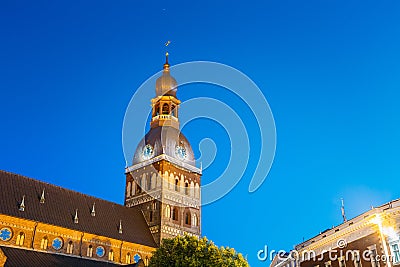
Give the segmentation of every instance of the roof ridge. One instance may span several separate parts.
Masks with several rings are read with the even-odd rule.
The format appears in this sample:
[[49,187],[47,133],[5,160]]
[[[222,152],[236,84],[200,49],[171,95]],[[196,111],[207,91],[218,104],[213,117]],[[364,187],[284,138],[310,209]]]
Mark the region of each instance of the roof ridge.
[[108,200],[103,199],[99,197],[94,196],[70,189],[57,185],[44,181],[34,178],[23,175],[9,171],[4,170],[0,169],[0,173],[2,172],[8,174],[17,176],[21,178],[32,180],[36,182],[42,183],[49,186],[56,187],[56,188],[71,192],[71,193],[78,194],[83,196],[92,198],[96,199],[123,207],[129,209],[129,208],[119,203]]

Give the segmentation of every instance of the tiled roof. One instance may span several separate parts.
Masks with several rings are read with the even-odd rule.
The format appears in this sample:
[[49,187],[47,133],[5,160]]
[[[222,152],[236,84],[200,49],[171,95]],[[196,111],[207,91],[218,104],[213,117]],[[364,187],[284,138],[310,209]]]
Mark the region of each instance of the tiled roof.
[[[45,223],[116,239],[139,244],[155,247],[157,246],[154,240],[141,211],[136,208],[128,208],[124,206],[53,185],[26,177],[0,170],[0,214],[4,214],[12,216]],[[25,211],[20,211],[19,207],[23,197],[25,195]],[[40,198],[44,188],[45,194],[45,199],[44,203],[40,203]],[[78,223],[74,223],[74,217],[76,209],[78,209]],[[95,204],[95,216],[91,216],[91,210],[94,202]],[[119,229],[120,219],[122,223],[122,233],[119,233]]]
[[[44,267],[48,266],[67,267],[97,267],[102,266],[107,267],[122,266],[120,265],[108,262],[91,260],[79,257],[73,257],[60,254],[56,254],[29,250],[17,248],[5,247],[0,247],[3,252],[7,258],[6,262],[4,266],[7,267]],[[137,263],[139,264],[125,265],[126,266],[143,266],[143,264]]]

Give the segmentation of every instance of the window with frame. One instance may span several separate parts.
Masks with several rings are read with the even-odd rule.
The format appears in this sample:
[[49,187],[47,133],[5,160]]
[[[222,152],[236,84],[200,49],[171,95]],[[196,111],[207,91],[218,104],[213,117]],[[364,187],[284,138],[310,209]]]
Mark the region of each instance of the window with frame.
[[185,182],[185,194],[188,195],[189,195],[189,186],[188,182]]
[[170,205],[166,205],[165,212],[165,217],[170,218],[171,218],[171,209]]
[[73,242],[71,241],[69,241],[67,245],[67,248],[66,253],[68,254],[72,254],[73,252]]
[[391,244],[391,248],[393,257],[393,263],[400,263],[400,251],[399,242],[398,242]]
[[42,250],[46,250],[48,246],[48,239],[49,238],[46,237],[42,238],[40,247]]
[[194,226],[198,226],[198,219],[196,214],[194,213],[192,216],[192,225]]
[[189,211],[185,213],[185,224],[187,225],[191,225],[191,215]]
[[114,261],[114,254],[113,250],[110,250],[108,256],[108,260],[110,261]]
[[162,110],[162,114],[164,115],[168,115],[170,113],[169,110],[169,105],[165,103],[164,105],[163,103]]
[[124,263],[129,264],[131,263],[131,257],[130,253],[127,253],[126,258],[126,262]]
[[17,237],[16,241],[16,245],[19,246],[23,246],[25,238],[25,234],[22,232],[20,232]]
[[178,220],[178,208],[176,207],[174,207],[172,213],[172,219],[176,221]]
[[93,247],[94,246],[90,245],[89,246],[87,249],[87,255],[88,257],[92,257],[93,255]]

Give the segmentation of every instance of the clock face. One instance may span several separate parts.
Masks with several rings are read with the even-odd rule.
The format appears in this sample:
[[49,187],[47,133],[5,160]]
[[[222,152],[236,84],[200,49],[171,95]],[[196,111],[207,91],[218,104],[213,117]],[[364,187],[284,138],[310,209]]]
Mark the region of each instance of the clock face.
[[152,146],[148,144],[143,148],[142,154],[142,158],[146,160],[151,158],[152,157],[154,152]]
[[183,160],[186,159],[187,155],[187,153],[185,148],[181,146],[176,146],[176,148],[175,152],[178,157],[179,158]]

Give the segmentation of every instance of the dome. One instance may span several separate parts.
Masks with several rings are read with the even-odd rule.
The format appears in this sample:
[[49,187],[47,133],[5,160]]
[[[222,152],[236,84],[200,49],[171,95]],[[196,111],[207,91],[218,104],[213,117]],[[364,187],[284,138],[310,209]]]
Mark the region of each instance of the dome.
[[162,76],[157,79],[156,82],[156,95],[159,96],[165,95],[170,96],[172,96],[176,97],[177,86],[177,82],[176,81],[170,74],[169,70],[164,69]]
[[173,127],[167,126],[162,127],[158,127],[152,128],[150,130],[140,142],[136,149],[133,160],[133,165],[137,164],[146,160],[156,157],[160,155],[165,154],[182,162],[195,166],[195,160],[193,151],[191,146],[189,142],[183,134],[177,129]]
[[175,78],[171,76],[169,69],[168,56],[168,52],[166,55],[166,61],[163,68],[163,74],[156,81],[156,95],[159,96],[163,96],[163,95],[176,97],[177,85]]

